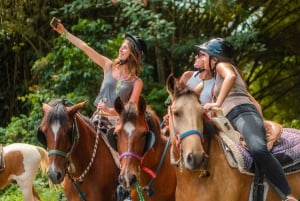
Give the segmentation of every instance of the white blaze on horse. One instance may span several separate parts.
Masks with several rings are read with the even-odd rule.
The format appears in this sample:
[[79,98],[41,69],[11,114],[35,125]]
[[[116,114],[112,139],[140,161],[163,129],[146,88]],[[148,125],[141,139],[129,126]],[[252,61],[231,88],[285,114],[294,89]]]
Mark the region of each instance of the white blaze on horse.
[[25,201],[39,201],[40,199],[34,188],[33,183],[36,176],[38,172],[39,168],[41,168],[42,172],[45,173],[48,165],[48,155],[45,149],[41,147],[23,143],[15,143],[3,147],[4,167],[0,172],[0,189],[2,189],[13,181],[17,181],[16,182],[20,188],[23,195]]
[[[167,89],[171,98],[171,105],[169,108],[169,121],[170,135],[172,143],[172,148],[171,163],[179,167],[176,170],[177,185],[176,190],[176,200],[185,201],[217,201],[221,200],[228,201],[252,201],[253,195],[251,192],[254,176],[253,172],[247,172],[253,164],[253,160],[248,152],[238,144],[229,139],[228,134],[220,130],[218,132],[211,122],[206,118],[205,112],[198,99],[201,87],[194,90],[178,83],[174,76],[170,76],[167,81]],[[300,197],[300,190],[299,186],[300,176],[299,168],[300,162],[300,131],[295,129],[287,128],[283,128],[281,132],[281,136],[278,143],[272,148],[272,152],[282,165],[285,171],[294,196]],[[259,200],[270,201],[281,201],[279,194],[273,189],[267,180],[262,185],[266,185],[264,197],[259,197]]]

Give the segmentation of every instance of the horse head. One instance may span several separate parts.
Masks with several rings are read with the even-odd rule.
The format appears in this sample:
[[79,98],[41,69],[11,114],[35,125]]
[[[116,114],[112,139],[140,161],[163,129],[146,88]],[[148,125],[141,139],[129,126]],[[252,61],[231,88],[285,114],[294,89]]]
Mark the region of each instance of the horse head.
[[43,104],[42,108],[44,114],[42,119],[41,124],[37,132],[37,137],[40,142],[41,143],[48,148],[49,164],[50,164],[47,172],[48,176],[55,185],[62,182],[66,173],[66,168],[68,167],[69,163],[70,156],[78,142],[79,137],[77,125],[75,118],[78,110],[84,106],[85,102],[78,103],[72,106],[67,106],[66,100],[57,100],[47,104]]
[[[154,132],[160,132],[159,123],[159,119],[155,125],[149,125],[148,118],[152,118],[154,115],[147,116],[148,112],[146,102],[143,97],[140,97],[139,103],[137,104],[130,102],[125,105],[122,102],[119,97],[115,100],[115,110],[119,113],[120,117],[119,123],[117,125],[114,134],[116,139],[117,150],[120,154],[119,158],[120,162],[121,170],[119,177],[119,181],[121,185],[128,189],[135,187],[139,179],[140,171],[143,167],[143,161],[144,157],[154,144],[156,140],[156,136],[152,131],[157,130]],[[151,131],[150,131],[149,127],[151,126]]]
[[172,147],[171,154],[172,152],[171,162],[175,165],[181,165],[181,167],[191,170],[199,169],[206,157],[206,155],[203,144],[204,142],[203,130],[204,126],[203,116],[204,114],[204,110],[199,101],[199,96],[201,92],[203,87],[203,83],[201,83],[194,89],[189,88],[185,84],[181,83],[172,75],[170,75],[167,80],[166,88],[168,92],[171,99],[171,104],[168,110],[169,120],[170,134],[172,141]]

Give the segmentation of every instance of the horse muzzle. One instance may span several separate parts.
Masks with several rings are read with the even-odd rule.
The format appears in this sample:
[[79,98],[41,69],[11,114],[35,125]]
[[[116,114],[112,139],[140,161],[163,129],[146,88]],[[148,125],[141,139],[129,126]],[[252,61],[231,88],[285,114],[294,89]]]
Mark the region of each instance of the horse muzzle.
[[183,153],[183,163],[185,168],[189,170],[193,170],[200,169],[205,160],[206,160],[207,156],[205,152],[201,151],[192,151],[194,152]]
[[53,184],[60,184],[64,179],[66,172],[66,170],[64,169],[58,169],[58,168],[54,166],[50,166],[48,169],[47,174],[48,178],[50,179]]

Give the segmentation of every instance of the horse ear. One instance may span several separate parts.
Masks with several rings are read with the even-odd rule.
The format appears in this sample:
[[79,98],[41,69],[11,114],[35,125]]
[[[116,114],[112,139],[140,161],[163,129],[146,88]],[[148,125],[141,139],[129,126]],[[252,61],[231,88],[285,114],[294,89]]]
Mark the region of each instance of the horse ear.
[[172,96],[173,93],[174,95],[176,83],[177,81],[174,75],[172,74],[170,74],[167,79],[166,84],[166,88],[170,96]]
[[201,92],[202,92],[204,85],[204,81],[203,80],[198,84],[197,85],[193,90],[194,90],[194,91],[198,96],[199,97]]
[[115,101],[114,103],[114,107],[118,114],[122,114],[121,113],[124,109],[124,105],[120,97],[118,96]]
[[68,107],[67,108],[68,115],[71,116],[75,115],[76,112],[78,112],[78,110],[82,108],[86,103],[88,101],[85,101],[78,103],[72,106]]
[[49,109],[50,111],[51,107],[51,106],[45,103],[43,103],[42,108],[45,114]]
[[146,105],[147,107],[145,98],[141,96],[139,99],[138,107],[138,111],[142,114],[144,114],[146,110]]

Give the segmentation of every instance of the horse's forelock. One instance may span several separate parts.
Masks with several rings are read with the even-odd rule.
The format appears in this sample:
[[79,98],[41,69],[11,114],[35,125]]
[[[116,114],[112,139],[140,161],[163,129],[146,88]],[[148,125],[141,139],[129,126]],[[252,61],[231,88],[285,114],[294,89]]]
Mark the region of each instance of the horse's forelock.
[[179,83],[176,87],[176,91],[175,89],[173,96],[176,98],[178,98],[184,95],[195,95],[197,98],[197,95],[193,89],[192,89],[183,83]]
[[54,106],[50,109],[48,113],[46,122],[50,125],[54,122],[59,121],[59,122],[62,126],[67,119],[67,112],[65,108],[65,105],[61,102],[56,102]]
[[132,121],[130,122],[135,122],[138,117],[138,113],[136,105],[133,103],[128,103],[125,107],[121,114],[121,119],[123,119],[123,122]]

